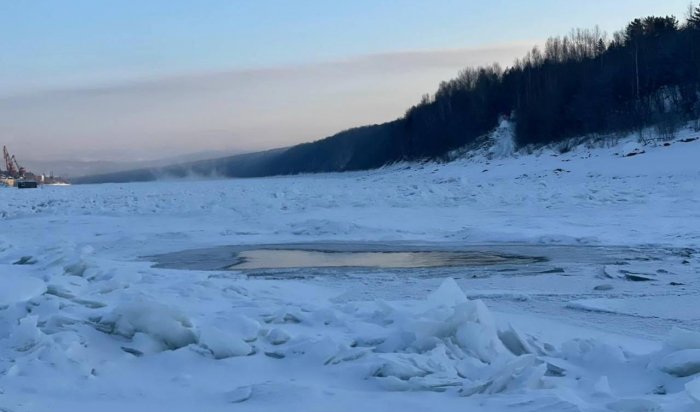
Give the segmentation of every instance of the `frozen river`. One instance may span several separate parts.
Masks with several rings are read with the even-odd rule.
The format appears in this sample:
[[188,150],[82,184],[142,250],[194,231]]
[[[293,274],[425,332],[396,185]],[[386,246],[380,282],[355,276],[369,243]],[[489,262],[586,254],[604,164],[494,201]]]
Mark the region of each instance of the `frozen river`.
[[258,179],[61,187],[47,187],[34,191],[0,190],[3,230],[0,241],[0,411],[205,411],[355,410],[449,411],[696,412],[700,394],[700,286],[700,143],[673,142],[670,146],[645,147],[644,154],[629,158],[618,155],[619,148],[589,149],[581,147],[564,154],[549,151],[500,159],[473,159],[444,164],[401,165],[372,172]]

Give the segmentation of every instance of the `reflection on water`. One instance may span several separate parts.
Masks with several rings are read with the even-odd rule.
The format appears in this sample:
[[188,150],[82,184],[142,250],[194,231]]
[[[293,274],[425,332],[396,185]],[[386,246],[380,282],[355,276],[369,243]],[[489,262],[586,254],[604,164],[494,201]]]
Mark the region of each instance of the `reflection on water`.
[[621,265],[631,260],[665,259],[668,254],[688,253],[653,246],[638,248],[610,246],[580,245],[506,244],[481,245],[452,243],[366,242],[318,242],[251,245],[230,245],[201,249],[182,250],[145,258],[155,263],[154,267],[170,269],[220,272],[210,276],[245,276],[251,278],[278,279],[356,279],[362,282],[394,282],[397,278],[409,283],[417,279],[450,277],[468,279],[492,277],[553,276],[571,276],[596,274],[604,265]]
[[362,252],[322,251],[285,249],[258,249],[241,251],[238,255],[239,262],[231,266],[230,269],[262,269],[307,268],[355,267],[376,268],[424,268],[482,266],[506,264],[525,264],[539,262],[538,258],[477,252],[441,251],[412,251],[388,252],[384,251]]

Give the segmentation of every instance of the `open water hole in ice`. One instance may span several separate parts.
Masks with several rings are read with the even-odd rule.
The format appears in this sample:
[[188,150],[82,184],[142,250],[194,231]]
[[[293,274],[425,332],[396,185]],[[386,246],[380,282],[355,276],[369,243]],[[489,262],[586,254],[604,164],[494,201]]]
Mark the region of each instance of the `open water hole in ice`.
[[542,265],[550,259],[534,253],[520,253],[520,251],[494,247],[466,247],[462,245],[439,244],[377,243],[329,243],[322,243],[225,246],[205,249],[186,250],[147,258],[156,262],[156,267],[189,270],[225,270],[242,271],[248,273],[259,271],[313,269],[317,273],[326,269],[330,273],[348,269],[368,271],[377,270],[390,270],[423,272],[438,269],[477,268],[477,267],[508,271],[515,266]]
[[496,275],[502,277],[536,275],[557,276],[569,276],[584,268],[590,275],[602,273],[604,265],[626,264],[626,261],[640,259],[659,259],[670,252],[659,248],[641,248],[589,245],[495,244],[474,245],[459,243],[416,243],[396,241],[392,242],[326,242],[232,245],[178,251],[146,258],[162,269],[229,271],[253,277],[272,278],[347,277],[358,277],[392,275],[428,278],[451,276],[460,278],[487,277]]

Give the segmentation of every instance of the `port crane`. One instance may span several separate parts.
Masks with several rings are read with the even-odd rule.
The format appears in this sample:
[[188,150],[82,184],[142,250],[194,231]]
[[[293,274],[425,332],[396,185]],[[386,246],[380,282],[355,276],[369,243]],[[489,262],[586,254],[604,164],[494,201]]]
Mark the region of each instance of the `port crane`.
[[20,166],[15,156],[10,154],[6,146],[3,146],[3,154],[6,170],[7,176],[14,178],[23,178],[26,172],[26,169]]
[[35,174],[20,165],[15,156],[10,153],[5,145],[3,148],[3,157],[5,170],[0,170],[0,186],[5,186],[21,188],[36,188],[39,184],[52,185],[68,185],[69,183],[66,179],[54,176],[53,173],[49,176]]

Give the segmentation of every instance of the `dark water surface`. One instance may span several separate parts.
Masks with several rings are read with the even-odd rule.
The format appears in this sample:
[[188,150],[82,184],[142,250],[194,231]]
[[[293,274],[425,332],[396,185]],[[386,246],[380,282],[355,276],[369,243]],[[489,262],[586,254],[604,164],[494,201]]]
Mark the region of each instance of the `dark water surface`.
[[236,245],[179,251],[145,258],[155,263],[155,267],[185,270],[235,271],[251,276],[282,278],[328,275],[340,276],[351,272],[358,275],[389,273],[428,277],[435,276],[483,277],[492,275],[513,276],[550,274],[567,276],[570,266],[599,267],[603,265],[624,263],[634,259],[655,260],[673,251],[655,247],[636,248],[617,246],[576,245],[510,244],[469,245],[453,243],[367,242],[319,242],[315,243],[299,243],[252,245]]
[[234,245],[181,251],[145,258],[155,263],[155,267],[172,269],[229,272],[242,274],[251,277],[274,279],[293,279],[323,277],[348,278],[386,277],[439,278],[443,277],[468,278],[499,277],[544,275],[549,276],[570,276],[572,267],[593,268],[596,273],[602,272],[602,265],[614,264],[638,257],[649,258],[649,254],[665,253],[659,249],[588,245],[497,244],[380,242],[320,242],[314,243],[265,244],[261,245]]

